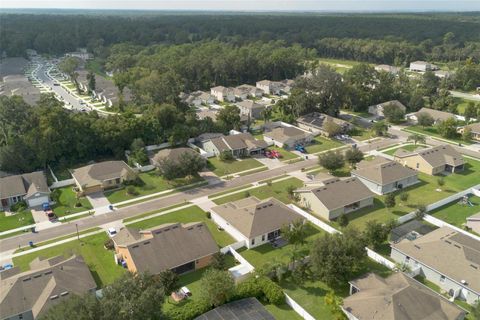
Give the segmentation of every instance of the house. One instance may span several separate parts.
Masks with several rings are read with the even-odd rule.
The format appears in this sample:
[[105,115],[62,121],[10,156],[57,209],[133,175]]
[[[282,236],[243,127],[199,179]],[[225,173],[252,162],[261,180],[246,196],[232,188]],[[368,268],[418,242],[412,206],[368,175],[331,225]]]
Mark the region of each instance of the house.
[[177,274],[181,274],[199,269],[210,265],[213,255],[219,251],[219,248],[205,223],[201,222],[193,222],[188,224],[174,223],[164,224],[151,229],[141,230],[128,227],[122,228],[112,239],[114,243],[116,260],[122,262],[130,272],[137,273],[148,272],[151,274],[157,274],[166,270],[171,270]]
[[262,116],[262,112],[266,107],[265,105],[254,102],[256,101],[248,100],[243,100],[243,101],[236,103],[236,105],[240,110],[240,115],[249,117],[252,119],[260,119]]
[[159,151],[150,158],[150,163],[153,165],[158,167],[161,162],[166,160],[171,162],[173,163],[177,163],[180,159],[186,155],[196,156],[200,154],[191,148],[181,147],[179,148],[169,148],[163,149]]
[[96,284],[87,265],[81,256],[73,256],[67,259],[62,256],[54,257],[47,260],[42,260],[38,257],[30,263],[30,270],[22,273],[18,267],[0,272],[0,288],[2,289],[0,295],[0,319],[6,319],[10,320],[17,319],[36,319],[41,317],[50,308],[68,299],[73,295],[82,296],[88,293],[95,294]]
[[234,238],[238,241],[245,241],[247,248],[253,248],[274,240],[281,236],[281,228],[289,225],[295,221],[305,219],[293,210],[275,198],[271,198],[264,200],[260,200],[255,197],[248,198],[224,204],[211,208],[211,215],[212,219],[217,225],[225,230]]
[[326,125],[327,123],[332,122],[340,126],[341,133],[346,133],[352,129],[353,129],[353,125],[346,121],[322,113],[316,112],[311,113],[307,114],[300,117],[296,120],[299,128],[312,132],[320,132],[322,135],[329,136]]
[[82,60],[86,60],[93,59],[93,54],[89,53],[88,52],[86,48],[77,48],[77,51],[73,52],[66,53],[65,56],[66,57],[74,57]]
[[216,98],[212,95],[206,92],[202,91],[196,91],[189,94],[183,93],[182,92],[179,96],[182,102],[186,103],[188,105],[193,106],[197,106],[197,107],[203,104],[209,105],[214,103],[215,99]]
[[297,145],[305,145],[309,143],[313,140],[314,136],[313,134],[295,127],[291,126],[283,126],[274,128],[270,131],[264,133],[264,140],[268,143],[272,142],[275,146],[287,149],[289,148],[293,148]]
[[343,214],[347,214],[369,206],[373,206],[374,200],[374,195],[357,177],[352,177],[345,179],[340,179],[335,177],[323,181],[322,185],[314,185],[308,186],[295,190],[295,194],[299,196],[301,204],[323,219],[332,220]]
[[436,229],[436,227],[430,224],[414,219],[400,225],[394,228],[390,233],[390,242],[394,243],[398,243],[404,239],[414,239],[418,237],[422,236]]
[[396,75],[400,72],[400,68],[389,65],[383,64],[379,65],[377,65],[373,68],[377,71],[382,71]]
[[421,114],[427,114],[431,116],[434,120],[434,124],[438,124],[439,122],[444,121],[450,118],[452,118],[456,119],[455,115],[451,113],[433,109],[422,107],[418,112],[411,114],[407,115],[407,119],[411,120],[414,124],[418,124],[418,116]]
[[478,212],[478,213],[471,216],[467,217],[467,221],[466,226],[472,229],[474,232],[479,233],[480,233],[480,212]]
[[388,107],[393,107],[399,110],[404,114],[406,113],[407,108],[402,103],[397,100],[391,100],[393,101],[389,101],[375,105],[369,106],[368,109],[368,113],[380,117],[385,117],[384,110],[385,107],[390,106]]
[[397,243],[391,245],[391,257],[394,261],[404,265],[411,270],[412,275],[421,275],[438,286],[450,296],[465,301],[471,305],[480,299],[480,242],[469,236],[454,230],[448,227],[442,227],[413,240],[405,239]]
[[264,92],[263,90],[251,85],[245,84],[235,87],[234,89],[234,93],[235,97],[244,100],[250,97],[257,98],[263,97],[262,96]]
[[459,129],[459,132],[463,134],[465,128],[469,128],[471,132],[471,139],[473,140],[480,141],[480,123],[473,123]]
[[76,185],[79,194],[83,195],[118,187],[125,181],[134,181],[137,177],[137,173],[124,162],[122,161],[106,161],[89,165],[72,170],[71,173]]
[[224,319],[235,320],[275,320],[275,317],[270,314],[264,306],[255,298],[250,297],[238,300],[224,304],[201,315],[195,318],[195,320],[220,320]]
[[33,207],[40,206],[44,203],[49,203],[50,190],[48,186],[46,177],[43,171],[39,171],[30,173],[18,175],[8,176],[0,178],[0,207],[7,208],[15,204],[20,201],[25,201],[29,207]]
[[418,179],[418,173],[414,170],[404,166],[397,162],[379,156],[372,160],[364,160],[357,164],[357,168],[351,172],[352,176],[356,177],[373,192],[381,195],[393,192],[410,186],[420,182]]
[[[123,102],[127,102],[132,101],[133,97],[132,91],[128,87],[124,88],[122,94],[118,88],[112,80],[97,74],[95,74],[95,90],[91,93],[93,97],[107,106],[111,107],[120,103],[120,95],[122,98]],[[80,89],[87,93],[88,89],[88,70],[78,70],[77,72],[78,76],[77,81],[79,85]]]
[[250,133],[242,133],[226,136],[222,136],[206,140],[200,143],[201,148],[207,152],[211,152],[218,157],[222,152],[227,151],[232,153],[233,157],[238,158],[242,157],[246,157],[255,154],[262,154],[268,146],[266,142],[262,140],[258,140],[253,137]]
[[350,286],[350,296],[343,300],[342,310],[349,320],[373,319],[390,320],[405,320],[409,319],[422,320],[432,319],[439,320],[464,320],[466,312],[453,303],[424,285],[401,272],[398,272],[384,278],[374,273],[369,273],[355,280],[349,282]]
[[235,98],[234,89],[232,88],[227,88],[222,86],[219,86],[211,88],[211,95],[213,95],[217,101],[224,102],[235,102]]
[[410,68],[409,66],[410,71],[424,72],[429,71],[434,71],[439,69],[438,66],[435,65],[424,61],[415,61],[410,63]]
[[294,85],[294,80],[288,79],[286,79],[281,81],[277,81],[263,80],[256,82],[256,87],[260,89],[265,93],[263,94],[271,95],[275,95],[286,94],[290,93],[291,90]]
[[436,76],[441,79],[446,78],[450,78],[454,73],[454,72],[442,70],[439,70],[434,72],[435,76]]
[[461,154],[450,145],[447,144],[438,146],[424,149],[418,149],[414,151],[410,151],[400,148],[395,151],[394,156],[394,160],[405,166],[409,167],[426,174],[433,175],[445,173],[453,173],[464,170],[464,160]]
[[216,109],[201,109],[196,111],[196,115],[199,120],[203,120],[207,118],[209,118],[214,121],[216,121],[218,112]]

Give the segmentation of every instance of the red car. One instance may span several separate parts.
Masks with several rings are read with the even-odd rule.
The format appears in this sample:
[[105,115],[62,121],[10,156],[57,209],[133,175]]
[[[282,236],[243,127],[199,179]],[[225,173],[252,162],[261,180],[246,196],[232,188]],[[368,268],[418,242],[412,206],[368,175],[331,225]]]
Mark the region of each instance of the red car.
[[278,151],[274,150],[272,150],[271,153],[274,158],[282,158],[282,156]]

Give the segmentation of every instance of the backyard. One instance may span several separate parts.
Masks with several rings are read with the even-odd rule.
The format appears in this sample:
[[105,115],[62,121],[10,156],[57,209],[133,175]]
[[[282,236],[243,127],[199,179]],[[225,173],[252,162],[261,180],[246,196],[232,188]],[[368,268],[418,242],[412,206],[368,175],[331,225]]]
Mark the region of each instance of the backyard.
[[456,226],[462,228],[465,223],[467,218],[472,215],[476,214],[480,212],[480,197],[472,196],[468,199],[472,205],[466,204],[460,204],[458,200],[452,202],[439,208],[429,212],[429,214],[446,222]]
[[24,271],[28,270],[31,261],[38,257],[49,258],[61,255],[68,257],[74,254],[81,255],[84,259],[90,270],[96,282],[98,287],[103,287],[111,283],[125,272],[125,269],[115,264],[113,257],[113,251],[109,251],[104,248],[104,244],[108,237],[106,233],[101,233],[83,238],[80,241],[76,240],[45,249],[21,256],[13,258],[14,265],[19,267]]
[[137,186],[133,186],[134,190],[131,194],[127,193],[125,187],[118,189],[105,192],[106,196],[111,203],[116,203],[142,196],[177,188],[204,180],[200,177],[194,177],[193,179],[185,178],[179,178],[171,180],[168,180],[159,175],[157,171],[150,171],[150,172],[139,173],[139,178],[142,182],[142,184]]
[[300,187],[304,184],[301,180],[292,177],[287,179],[272,183],[271,185],[267,185],[247,190],[213,200],[218,205],[229,202],[234,201],[245,198],[250,196],[254,196],[262,200],[268,198],[273,197],[285,203],[291,203],[292,200],[287,190],[290,185],[296,188]]
[[313,154],[328,150],[335,148],[340,147],[343,145],[341,142],[323,137],[322,136],[318,136],[313,139],[311,143],[305,148],[308,153]]
[[259,168],[264,166],[263,164],[252,158],[246,158],[242,159],[234,160],[223,161],[215,157],[213,157],[208,159],[207,166],[209,170],[210,170],[219,177],[236,173],[256,168]]
[[26,210],[7,216],[5,212],[0,212],[0,232],[2,232],[13,229],[19,228],[25,226],[31,225],[35,223],[30,210]]
[[198,222],[203,221],[206,225],[219,246],[223,247],[236,242],[227,232],[218,230],[217,226],[207,217],[207,213],[195,205],[190,207],[179,210],[138,222],[132,223],[127,226],[140,229],[145,229],[155,227],[167,223],[176,223],[178,222],[183,223]]
[[52,208],[56,215],[59,217],[65,216],[74,213],[76,213],[92,209],[90,202],[84,197],[77,198],[76,193],[73,191],[72,186],[68,186],[56,189],[52,192],[58,193],[58,196],[56,200],[56,204],[52,206]]

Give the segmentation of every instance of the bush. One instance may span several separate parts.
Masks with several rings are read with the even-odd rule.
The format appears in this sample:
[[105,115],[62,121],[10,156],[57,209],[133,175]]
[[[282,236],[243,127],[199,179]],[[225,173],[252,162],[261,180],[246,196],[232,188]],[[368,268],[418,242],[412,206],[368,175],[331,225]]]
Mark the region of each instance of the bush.
[[218,158],[222,161],[226,161],[233,160],[233,154],[231,152],[227,151],[223,151],[219,154]]
[[165,314],[166,318],[172,320],[188,320],[193,319],[211,309],[209,305],[205,301],[201,300],[196,301],[194,300],[179,307],[166,309]]
[[211,212],[209,211],[206,212],[206,217],[207,219],[211,219]]
[[345,227],[349,224],[349,220],[347,216],[347,215],[342,213],[338,218],[337,223],[338,221],[338,223],[341,227]]
[[406,192],[402,192],[400,195],[400,199],[402,202],[406,202],[408,200],[409,196],[410,195]]
[[114,248],[114,243],[112,239],[109,239],[105,241],[104,245],[105,249],[109,250],[113,250]]
[[74,206],[76,208],[82,207],[82,203],[81,202],[77,200]]
[[259,285],[261,286],[267,300],[269,302],[276,305],[281,305],[285,303],[285,296],[282,289],[279,285],[268,278],[267,277],[263,277],[258,279]]
[[258,299],[262,299],[264,297],[264,293],[262,289],[262,288],[257,280],[254,276],[252,276],[247,279],[241,282],[237,285],[235,296],[235,299],[241,299],[249,297],[254,297]]
[[134,195],[138,194],[138,193],[133,185],[129,185],[126,187],[126,191],[128,195]]
[[19,212],[27,209],[27,207],[28,207],[26,202],[22,200],[23,201],[20,201],[11,206],[11,211],[15,212]]

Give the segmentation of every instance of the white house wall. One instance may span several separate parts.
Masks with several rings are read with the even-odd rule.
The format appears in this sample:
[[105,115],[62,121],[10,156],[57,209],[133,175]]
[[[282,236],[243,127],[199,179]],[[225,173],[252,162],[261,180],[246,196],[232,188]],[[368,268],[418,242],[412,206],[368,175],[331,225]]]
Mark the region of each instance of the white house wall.
[[246,242],[248,248],[249,241],[250,240],[246,237],[234,227],[219,215],[213,211],[211,211],[211,217],[214,222],[220,227],[222,228],[229,234],[237,241],[244,241]]

